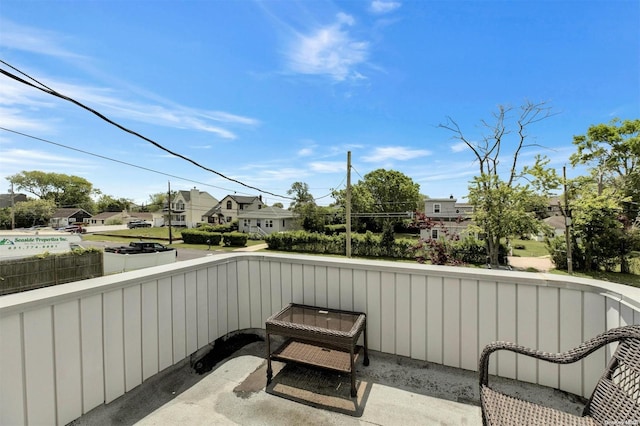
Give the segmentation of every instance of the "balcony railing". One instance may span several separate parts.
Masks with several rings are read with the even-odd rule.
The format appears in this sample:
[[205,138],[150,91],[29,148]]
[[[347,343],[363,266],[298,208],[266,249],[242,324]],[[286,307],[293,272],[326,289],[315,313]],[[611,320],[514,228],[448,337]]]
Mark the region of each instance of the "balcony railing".
[[[370,349],[475,371],[480,351],[489,341],[506,340],[552,352],[566,350],[603,331],[620,325],[640,323],[640,289],[599,281],[562,276],[389,262],[257,253],[233,253],[209,257],[0,297],[0,424],[66,424],[99,405],[112,401],[161,371],[180,362],[209,343],[233,331],[263,327],[267,317],[291,301],[368,313],[368,336]],[[580,395],[589,395],[612,349],[607,347],[579,364],[561,368],[509,354],[500,354],[490,373],[560,389]]]

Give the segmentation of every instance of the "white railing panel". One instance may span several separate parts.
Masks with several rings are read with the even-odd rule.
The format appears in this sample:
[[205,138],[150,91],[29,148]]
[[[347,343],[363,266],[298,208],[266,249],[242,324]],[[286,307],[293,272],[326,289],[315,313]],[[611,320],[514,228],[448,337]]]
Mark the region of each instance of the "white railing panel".
[[228,297],[227,274],[227,265],[224,264],[217,268],[217,280],[216,282],[218,295],[217,300],[217,305],[216,309],[218,320],[218,336],[222,336],[230,332],[228,317],[231,311],[228,307]]
[[380,350],[383,352],[394,353],[396,348],[395,343],[396,336],[395,319],[395,274],[384,271],[381,275],[381,305],[379,313],[367,311],[374,315],[379,315],[381,324],[381,346]]
[[460,300],[460,282],[459,278],[450,278],[448,277],[443,279],[443,319],[442,324],[443,332],[443,364],[454,367],[460,367],[460,331],[461,327],[460,320],[460,309],[461,305]]
[[83,408],[83,414],[98,406],[104,403],[105,399],[104,371],[103,304],[103,295],[101,293],[87,296],[80,299],[80,309],[82,372]]
[[23,347],[23,336],[21,324],[21,318],[22,314],[14,314],[4,318],[0,322],[0,366],[0,424],[5,425],[18,425],[26,423],[25,416],[25,401],[24,397],[25,391],[23,377],[24,370]]
[[141,290],[140,286],[124,288],[123,298],[124,330],[125,379],[125,390],[127,392],[142,383],[142,345],[141,347],[142,335]]
[[427,278],[427,359],[431,360],[436,363],[442,363],[443,358],[444,336],[443,337],[444,330],[443,326],[444,322],[444,318],[443,277],[429,276]]
[[303,303],[311,306],[317,305],[316,300],[316,289],[314,272],[315,268],[314,265],[302,265],[302,281],[300,281],[300,284],[303,288]]
[[300,303],[304,303],[305,297],[304,293],[303,278],[303,265],[297,264],[291,264],[291,277],[292,297],[291,302]]
[[411,324],[411,357],[415,359],[426,360],[427,356],[426,352],[427,344],[426,328],[420,325],[427,323],[426,312],[426,301],[427,295],[426,278],[422,276],[411,276],[411,316],[410,322]]
[[141,305],[142,309],[141,313],[142,345],[142,381],[146,380],[159,372],[159,340],[158,331],[159,327],[158,304],[158,286],[157,281],[144,282],[141,286]]
[[270,281],[270,262],[261,262],[258,264],[259,270],[259,284],[255,289],[260,292],[261,298],[261,308],[260,317],[254,320],[252,317],[252,325],[255,324],[255,328],[263,328],[266,320],[273,312],[277,312],[277,309],[273,309],[271,292],[272,288]]
[[280,302],[281,308],[287,305],[290,301],[294,300],[293,293],[292,275],[291,266],[289,263],[276,262],[272,262],[272,270],[276,269],[275,264],[279,265],[277,275],[280,279],[281,284],[280,288],[281,292],[281,297]]
[[172,281],[171,277],[158,279],[158,341],[159,369],[161,371],[174,364],[173,357],[173,324],[172,301]]
[[184,275],[185,283],[185,326],[186,348],[186,354],[188,355],[195,352],[199,349],[198,342],[198,299],[196,273],[195,271],[189,271]]
[[339,274],[340,290],[340,309],[347,310],[353,310],[353,270],[350,268],[340,268]]
[[179,360],[183,359],[187,356],[186,347],[186,308],[184,275],[178,274],[171,277],[171,296],[172,338],[173,345],[172,350],[173,364]]
[[82,376],[80,355],[81,351],[80,344],[79,301],[74,300],[55,305],[53,310],[54,318],[55,354],[55,364],[56,402],[58,407],[57,420],[59,424],[66,424],[82,415]]
[[[560,289],[560,351],[563,352],[574,348],[584,341],[582,325],[582,295],[579,291],[567,289]],[[564,366],[560,369],[560,387],[574,393],[578,394],[582,392],[582,361]]]
[[238,285],[238,267],[236,262],[227,264],[227,279],[224,284],[227,288],[227,303],[226,308],[228,312],[228,324],[227,322],[228,332],[231,332],[239,329],[239,300],[237,283]]
[[197,308],[197,348],[201,348],[207,345],[210,341],[209,336],[209,318],[213,316],[209,312],[208,272],[208,269],[199,269],[196,274],[196,286]]
[[[239,330],[252,327],[252,321],[256,321],[260,316],[260,293],[254,289],[250,289],[250,287],[260,287],[260,281],[254,276],[252,280],[248,266],[249,261],[240,261],[237,263],[238,277],[237,290],[238,296]],[[252,269],[255,269],[255,262],[252,262]]]
[[104,346],[105,382],[105,402],[108,403],[114,400],[120,396],[125,392],[124,349],[123,297],[121,288],[116,290],[105,293],[103,301],[104,305],[103,312]]
[[[516,286],[512,283],[498,282],[497,287],[497,322],[498,340],[513,342],[517,342],[516,323]],[[501,351],[496,354],[498,373],[501,376],[516,379],[516,354],[506,351]]]
[[411,353],[411,294],[410,275],[406,274],[396,274],[395,279],[395,332],[396,339],[395,352],[399,355],[410,357]]
[[[537,314],[538,310],[537,297],[537,287],[522,284],[517,286],[517,315],[516,319],[517,329],[518,343],[527,347],[534,348],[538,348],[538,321]],[[517,379],[532,382],[537,381],[537,362],[535,358],[522,355],[518,355],[516,360],[517,364]]]
[[318,306],[327,306],[328,300],[327,268],[324,266],[318,266],[314,268],[315,295],[315,304]]
[[215,266],[206,268],[206,272],[208,303],[208,339],[209,342],[213,342],[219,336],[218,323],[219,314],[218,311],[218,271],[219,267]]
[[[560,322],[559,313],[559,289],[551,287],[538,287],[538,304],[539,308],[538,321],[538,349],[544,351],[554,353],[559,352],[559,338],[560,340],[559,327]],[[556,388],[559,386],[559,369],[558,365],[546,362],[538,362],[539,383],[545,386]]]
[[291,288],[290,283],[285,282],[281,277],[281,267],[280,263],[268,262],[269,268],[269,279],[271,300],[271,304],[273,312],[278,312],[284,307],[283,299],[290,300]]
[[327,267],[327,300],[328,302],[327,307],[333,309],[340,309],[340,273],[338,268],[334,267]]
[[477,369],[479,355],[478,332],[478,325],[479,305],[478,298],[479,284],[477,280],[469,280],[463,279],[460,285],[460,340],[461,344],[460,367],[465,369],[472,370]]
[[367,308],[367,279],[366,270],[354,270],[353,275],[353,281],[354,303],[353,307],[354,311],[359,312],[366,312]]
[[54,364],[52,310],[52,306],[46,306],[41,308],[24,313],[23,321],[24,333],[24,349],[25,363],[24,368],[26,384],[27,416],[29,423],[40,424],[45,424],[56,418],[55,391],[54,379],[55,375]]
[[[493,282],[481,280],[478,284],[478,342],[480,351],[488,344],[494,341],[498,340],[497,329],[497,284]],[[489,374],[496,374],[497,370],[495,358],[489,365]]]
[[[605,309],[605,298],[601,295],[593,293],[584,293],[584,299],[583,318],[584,340],[589,339],[598,335],[606,331]],[[605,348],[601,348],[584,359],[583,363],[584,371],[597,371],[603,367],[601,366],[606,364],[606,353]],[[599,378],[598,376],[586,374],[584,378],[582,395],[590,395],[595,387]]]
[[377,314],[370,315],[368,314],[366,319],[367,323],[367,330],[368,346],[373,350],[381,351],[382,332],[381,313],[381,274],[377,271],[366,271],[367,289],[367,298],[366,300],[367,308],[364,312],[376,312]]

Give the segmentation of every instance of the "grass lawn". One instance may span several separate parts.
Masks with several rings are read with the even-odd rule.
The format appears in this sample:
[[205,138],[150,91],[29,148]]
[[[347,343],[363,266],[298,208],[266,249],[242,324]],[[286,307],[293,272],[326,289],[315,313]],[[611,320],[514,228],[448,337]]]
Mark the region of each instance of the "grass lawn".
[[[172,236],[174,243],[169,245],[169,232],[167,227],[152,227],[150,228],[140,228],[123,230],[111,231],[104,233],[86,234],[82,236],[82,240],[93,241],[108,241],[120,244],[127,244],[133,240],[141,240],[158,242],[173,247],[180,247],[199,250],[233,251],[240,247],[213,246],[210,248],[205,244],[185,244],[181,243],[181,237],[180,229],[172,228]],[[248,240],[246,246],[248,247],[264,243],[264,240]],[[174,240],[180,240],[180,243],[176,244]]]
[[[533,240],[521,240],[517,239],[515,240],[511,240],[511,246],[513,249],[513,255],[521,257],[535,257],[548,256],[549,253],[544,242],[541,242]],[[515,246],[524,246],[524,249],[516,249]]]

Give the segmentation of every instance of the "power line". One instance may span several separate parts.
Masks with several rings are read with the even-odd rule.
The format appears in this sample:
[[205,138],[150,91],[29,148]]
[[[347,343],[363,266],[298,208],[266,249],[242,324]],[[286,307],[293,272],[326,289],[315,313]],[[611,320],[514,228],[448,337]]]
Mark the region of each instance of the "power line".
[[110,119],[101,113],[90,107],[72,98],[62,94],[52,89],[15,67],[1,59],[0,62],[14,70],[37,84],[35,84],[5,70],[0,68],[1,73],[10,78],[46,93],[72,103],[88,111],[101,119],[125,132],[142,139],[160,149],[172,155],[182,159],[200,168],[215,174],[225,179],[251,189],[280,198],[293,200],[293,197],[279,195],[244,183],[238,180],[229,177],[217,171],[203,165],[190,158],[169,149],[163,146],[157,142]]
[[[0,130],[2,130],[36,140],[81,153],[114,162],[136,168],[158,174],[202,185],[231,192],[237,192],[237,191],[190,179],[152,169],[105,156],[80,149],[35,136],[0,126]],[[245,193],[249,196],[254,194]]]

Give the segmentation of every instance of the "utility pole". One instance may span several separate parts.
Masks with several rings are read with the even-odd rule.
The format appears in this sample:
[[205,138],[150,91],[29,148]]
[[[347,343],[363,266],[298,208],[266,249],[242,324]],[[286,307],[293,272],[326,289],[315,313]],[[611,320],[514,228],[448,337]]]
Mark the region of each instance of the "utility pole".
[[352,152],[348,151],[347,156],[347,172],[346,195],[346,257],[351,259],[351,153]]
[[565,201],[565,232],[567,251],[567,261],[568,273],[571,274],[573,273],[572,257],[571,238],[571,229],[572,223],[571,212],[569,207],[568,194],[566,180],[566,166],[563,166],[564,197]]
[[172,215],[171,206],[171,196],[170,181],[168,181],[168,214],[169,234],[169,244],[172,244],[172,238],[171,219]]
[[13,182],[11,182],[11,230],[15,229],[15,215],[14,186]]

